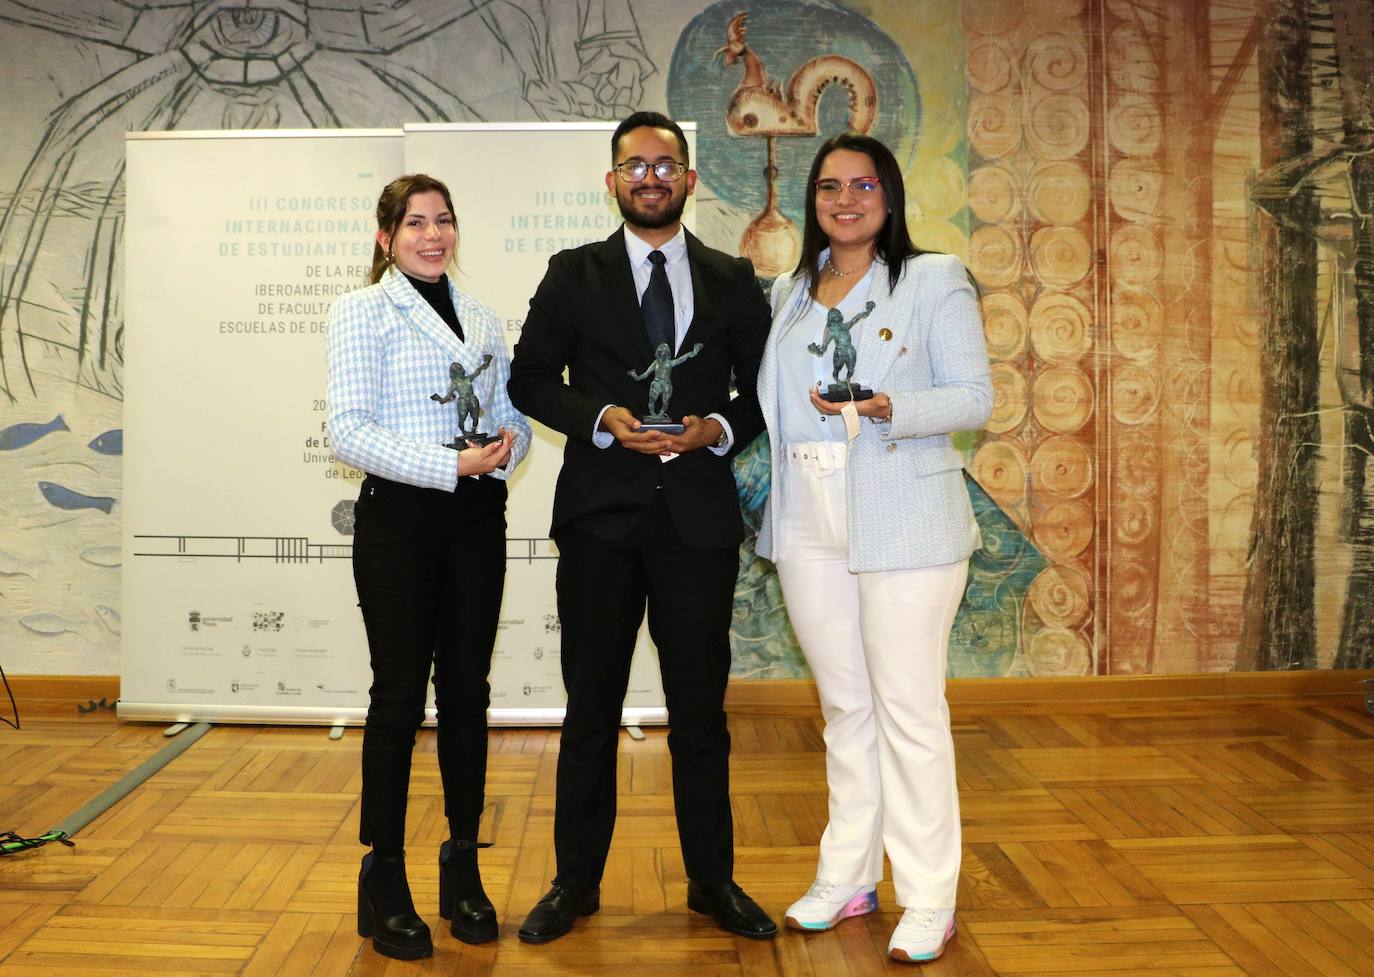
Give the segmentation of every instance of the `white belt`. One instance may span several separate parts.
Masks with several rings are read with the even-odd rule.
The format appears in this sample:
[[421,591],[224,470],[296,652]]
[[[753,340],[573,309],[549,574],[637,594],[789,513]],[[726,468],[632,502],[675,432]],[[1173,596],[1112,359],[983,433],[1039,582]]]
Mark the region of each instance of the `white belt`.
[[847,444],[842,442],[793,442],[783,446],[783,459],[786,464],[823,473],[846,468]]

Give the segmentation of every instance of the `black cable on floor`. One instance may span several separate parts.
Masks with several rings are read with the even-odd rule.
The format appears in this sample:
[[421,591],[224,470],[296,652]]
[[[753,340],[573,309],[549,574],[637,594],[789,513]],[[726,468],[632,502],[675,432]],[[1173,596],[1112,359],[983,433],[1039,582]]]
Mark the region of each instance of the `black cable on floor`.
[[2,682],[7,693],[13,710],[14,718],[12,721],[0,715],[0,721],[16,729],[20,729],[20,719],[16,701],[2,666],[0,666],[0,682]]

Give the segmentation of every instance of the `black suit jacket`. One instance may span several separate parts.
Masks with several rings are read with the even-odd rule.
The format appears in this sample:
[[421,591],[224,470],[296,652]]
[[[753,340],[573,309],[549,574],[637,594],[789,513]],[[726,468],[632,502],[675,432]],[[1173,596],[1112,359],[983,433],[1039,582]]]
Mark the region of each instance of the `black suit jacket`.
[[[627,371],[641,372],[654,358],[642,321],[622,228],[605,241],[555,254],[534,297],[512,360],[508,392],[521,412],[568,436],[555,495],[550,536],[572,527],[609,541],[623,538],[637,525],[660,483],[677,532],[691,548],[720,548],[738,544],[744,533],[730,461],[703,447],[667,462],[623,448],[618,442],[602,450],[590,441],[599,413],[607,404],[625,406],[641,417],[647,412],[649,382],[631,380]],[[755,388],[763,347],[770,325],[770,311],[749,261],[708,248],[689,233],[685,236],[693,286],[694,316],[679,352],[702,342],[703,352],[675,368],[669,412],[676,417],[719,413],[731,423],[736,453],[764,429]],[[731,370],[739,395],[730,397]]]

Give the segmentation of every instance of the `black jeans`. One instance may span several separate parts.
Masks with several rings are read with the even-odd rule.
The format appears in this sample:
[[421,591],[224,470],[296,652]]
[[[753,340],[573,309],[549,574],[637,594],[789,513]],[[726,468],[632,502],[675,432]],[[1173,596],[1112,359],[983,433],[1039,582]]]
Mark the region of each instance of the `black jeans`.
[[373,676],[362,751],[361,842],[391,855],[404,849],[407,796],[415,734],[423,719],[428,678],[433,667],[438,725],[438,760],[445,797],[445,811],[456,837],[475,840],[483,806],[487,751],[488,674],[499,617],[505,573],[505,482],[490,478],[461,478],[453,493],[401,484],[370,475],[364,481],[355,512],[354,577],[367,635]]

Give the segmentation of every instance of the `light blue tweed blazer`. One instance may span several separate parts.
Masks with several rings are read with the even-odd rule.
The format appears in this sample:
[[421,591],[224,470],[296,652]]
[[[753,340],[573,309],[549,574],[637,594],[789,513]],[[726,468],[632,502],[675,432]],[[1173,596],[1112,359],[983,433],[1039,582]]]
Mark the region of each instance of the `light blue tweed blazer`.
[[492,354],[491,364],[475,379],[474,390],[483,409],[479,430],[495,435],[502,426],[516,435],[507,467],[492,472],[493,478],[508,479],[528,451],[532,436],[529,423],[508,399],[509,360],[500,321],[488,307],[458,290],[450,278],[450,295],[464,332],[463,342],[399,272],[391,267],[377,284],[341,296],[331,308],[327,325],[328,390],[328,428],[334,453],[347,464],[393,481],[452,492],[457,483],[457,453],[445,446],[459,433],[456,403],[440,404],[429,395],[448,393],[451,362],[461,362],[469,376],[480,368],[485,354]]
[[[965,560],[980,544],[980,536],[962,474],[962,458],[949,439],[950,432],[979,429],[990,415],[993,399],[988,356],[976,295],[959,258],[944,254],[922,254],[906,260],[897,286],[891,293],[885,266],[875,268],[868,297],[876,306],[862,326],[865,332],[855,378],[893,401],[891,425],[861,419],[861,432],[849,445],[845,476],[850,572],[920,568]],[[778,345],[788,339],[798,305],[809,300],[802,283],[783,275],[773,284],[773,321],[758,379],[758,396],[767,427],[772,460],[772,486],[756,545],[757,554],[772,560],[779,534],[780,463],[783,445],[779,443]],[[807,397],[801,389],[786,396]],[[883,329],[890,330],[890,338],[880,338]]]

